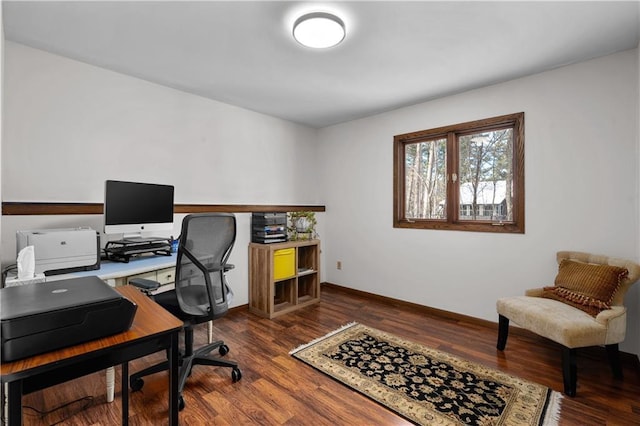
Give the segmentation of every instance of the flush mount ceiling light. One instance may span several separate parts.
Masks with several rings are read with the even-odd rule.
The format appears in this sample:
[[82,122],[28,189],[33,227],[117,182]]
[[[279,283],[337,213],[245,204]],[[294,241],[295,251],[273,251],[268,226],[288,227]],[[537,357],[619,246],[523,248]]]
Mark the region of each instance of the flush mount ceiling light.
[[296,20],[293,27],[293,36],[302,45],[312,48],[327,48],[332,47],[340,43],[345,38],[345,26],[343,21],[338,17],[330,13],[318,12],[304,14]]

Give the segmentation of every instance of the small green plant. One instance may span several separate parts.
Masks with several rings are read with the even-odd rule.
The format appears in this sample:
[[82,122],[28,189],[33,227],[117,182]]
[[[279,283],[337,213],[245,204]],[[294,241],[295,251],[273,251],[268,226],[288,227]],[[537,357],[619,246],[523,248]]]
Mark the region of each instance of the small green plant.
[[315,212],[305,211],[288,212],[288,225],[287,229],[290,240],[301,240],[312,239],[316,237],[315,227],[317,223]]

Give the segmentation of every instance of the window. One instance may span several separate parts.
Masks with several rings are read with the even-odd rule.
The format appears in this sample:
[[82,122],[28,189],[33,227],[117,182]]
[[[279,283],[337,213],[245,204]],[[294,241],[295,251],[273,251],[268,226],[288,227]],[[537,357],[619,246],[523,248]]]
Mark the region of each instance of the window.
[[524,233],[524,112],[394,136],[394,227],[512,233]]

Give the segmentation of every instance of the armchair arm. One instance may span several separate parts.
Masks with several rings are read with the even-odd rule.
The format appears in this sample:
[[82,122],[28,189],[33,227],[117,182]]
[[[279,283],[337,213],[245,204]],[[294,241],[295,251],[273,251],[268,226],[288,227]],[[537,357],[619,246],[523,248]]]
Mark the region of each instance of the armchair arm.
[[529,289],[525,290],[525,294],[526,296],[535,297],[541,297],[543,293],[543,288],[532,288],[534,289]]
[[626,312],[626,308],[623,306],[612,306],[611,308],[600,312],[594,319],[599,323],[605,325],[611,321],[619,317],[623,316]]
[[617,305],[610,308],[612,309],[605,310],[599,313],[595,318],[596,322],[603,325],[606,329],[605,345],[619,343],[624,341],[626,333],[626,307]]

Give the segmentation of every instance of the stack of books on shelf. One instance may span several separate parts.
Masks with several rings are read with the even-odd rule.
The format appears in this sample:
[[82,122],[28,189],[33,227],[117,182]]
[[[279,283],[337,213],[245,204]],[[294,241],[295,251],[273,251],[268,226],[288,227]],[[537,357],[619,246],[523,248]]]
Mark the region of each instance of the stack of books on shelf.
[[252,213],[252,227],[251,238],[252,242],[266,244],[270,243],[283,242],[287,241],[287,213]]

